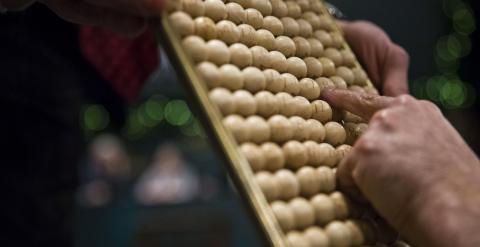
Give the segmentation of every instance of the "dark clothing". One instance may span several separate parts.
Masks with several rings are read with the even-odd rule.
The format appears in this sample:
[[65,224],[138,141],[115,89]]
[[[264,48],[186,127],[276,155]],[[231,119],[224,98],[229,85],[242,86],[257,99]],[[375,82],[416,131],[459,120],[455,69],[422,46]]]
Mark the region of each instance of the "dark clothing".
[[[24,12],[7,14],[0,16],[0,105],[1,109],[0,128],[2,132],[0,158],[1,169],[0,176],[0,246],[71,246],[73,206],[77,183],[78,163],[83,147],[79,115],[86,95],[107,100],[110,106],[121,106],[119,98],[111,92],[103,81],[83,60],[78,47],[78,32],[74,26],[63,21],[43,6],[36,4]],[[120,118],[121,112],[112,116],[114,121]]]

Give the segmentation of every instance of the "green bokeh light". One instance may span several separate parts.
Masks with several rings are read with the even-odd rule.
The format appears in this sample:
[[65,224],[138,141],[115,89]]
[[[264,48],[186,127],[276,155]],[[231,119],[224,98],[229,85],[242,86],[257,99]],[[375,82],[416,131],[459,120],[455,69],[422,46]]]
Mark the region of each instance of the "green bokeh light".
[[173,100],[168,103],[165,108],[165,119],[171,124],[175,126],[181,126],[186,124],[192,117],[192,115],[186,103],[182,100]]
[[470,10],[466,8],[462,8],[457,10],[456,10],[453,16],[453,26],[455,31],[460,34],[468,35],[472,33],[475,30],[476,26],[475,22],[475,18],[471,10]]
[[88,105],[84,111],[83,124],[86,129],[93,131],[99,131],[104,129],[108,126],[110,121],[110,117],[108,111],[103,107],[105,106],[93,104],[95,105]]

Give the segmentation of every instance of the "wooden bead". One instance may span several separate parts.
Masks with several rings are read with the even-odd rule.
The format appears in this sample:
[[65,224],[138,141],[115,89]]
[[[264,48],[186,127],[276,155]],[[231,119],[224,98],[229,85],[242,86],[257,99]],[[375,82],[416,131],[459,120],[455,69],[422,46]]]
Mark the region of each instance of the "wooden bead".
[[277,17],[273,16],[268,16],[264,18],[263,23],[263,29],[269,30],[274,36],[278,36],[283,34],[284,30],[284,28],[282,22]]
[[240,41],[238,41],[249,47],[256,45],[256,41],[255,40],[256,36],[256,32],[254,28],[251,26],[247,24],[242,24],[237,27],[240,31],[241,34]]
[[265,157],[266,163],[265,169],[273,172],[283,168],[285,165],[285,158],[283,154],[283,151],[277,144],[273,143],[264,143],[261,147],[262,153],[263,151],[263,156]]
[[329,15],[321,15],[320,17],[319,15],[320,21],[320,28],[324,30],[331,31],[332,31],[335,24],[334,23],[332,19]]
[[284,73],[280,75],[284,78],[285,82],[285,92],[286,92],[292,95],[297,95],[300,91],[300,87],[298,79],[293,75],[289,73]]
[[228,20],[222,20],[216,24],[217,34],[217,38],[223,41],[228,44],[230,44],[237,43],[240,39],[241,34],[240,31],[234,23]]
[[334,247],[338,247],[351,246],[352,242],[352,237],[349,229],[344,223],[337,221],[333,221],[335,222],[332,222],[326,226],[325,231],[329,238],[330,242],[330,246]]
[[274,175],[277,181],[279,188],[281,192],[279,196],[281,200],[282,199],[285,200],[289,200],[299,195],[300,189],[298,181],[295,175],[291,171],[284,169],[280,169],[282,170],[277,171]]
[[[334,191],[336,187],[336,176],[332,169],[328,167],[323,166],[318,168],[317,169],[317,176],[319,177],[320,183],[320,191],[322,192],[329,193]],[[331,154],[335,155],[335,151],[334,148],[331,152]],[[322,144],[320,144],[322,149],[323,148]]]
[[325,137],[325,129],[322,123],[314,119],[309,119],[306,121],[306,125],[309,132],[308,137],[309,135],[309,140],[311,140],[317,142],[323,142],[323,141]]
[[275,40],[275,44],[276,50],[277,50],[283,53],[286,57],[290,57],[296,54],[296,46],[294,41],[290,38],[286,36],[278,36]]
[[322,63],[323,67],[323,74],[328,77],[335,76],[337,72],[335,67],[335,63],[330,59],[325,57],[323,57],[318,60]]
[[285,116],[292,116],[295,114],[296,110],[295,106],[293,103],[293,98],[290,94],[283,92],[279,92],[281,93],[277,93],[275,96],[279,105],[279,113]]
[[320,25],[320,19],[317,14],[313,13],[315,12],[307,11],[302,14],[302,18],[310,23],[313,29],[315,30],[319,29]]
[[182,0],[182,10],[188,13],[190,16],[195,17],[203,16],[205,13],[205,9],[204,4],[202,0]]
[[248,67],[244,69],[243,68],[242,72],[244,79],[244,85],[245,89],[253,93],[260,91],[265,89],[266,85],[266,80],[264,75],[261,70],[255,67]]
[[349,86],[348,88],[351,92],[352,91],[360,93],[366,93],[364,89],[365,88],[360,87],[362,86],[355,85],[351,85],[353,86]]
[[320,41],[322,43],[324,47],[331,47],[333,41],[331,35],[327,32],[323,30],[316,30],[314,33],[314,37]]
[[246,14],[244,9],[240,4],[232,2],[226,4],[227,13],[227,17],[228,19],[229,20],[236,24],[240,24],[245,23],[246,19]]
[[341,66],[343,67],[338,67],[336,70],[336,74],[340,77],[344,79],[347,84],[348,85],[350,86],[354,84],[355,78],[355,76],[350,68],[345,67]]
[[282,17],[281,20],[282,23],[284,28],[284,35],[291,37],[297,36],[299,34],[300,30],[299,24],[296,21],[296,20],[290,17]]
[[273,201],[277,199],[280,192],[278,189],[278,186],[274,177],[268,172],[260,172],[255,175],[255,179],[262,191],[268,201]]
[[348,122],[344,124],[344,126],[346,133],[346,139],[345,143],[349,145],[353,145],[355,142],[357,138],[357,137],[355,134],[355,129],[357,125],[357,124],[349,122]]
[[291,140],[294,134],[293,127],[290,121],[285,117],[281,115],[277,115],[273,116],[268,119],[268,123],[270,127],[271,133],[271,137],[272,141],[282,143],[288,140]]
[[298,170],[296,174],[298,180],[300,185],[300,194],[304,196],[309,197],[314,195],[317,194],[320,188],[320,182],[318,178],[317,173],[315,169],[307,166],[308,167],[303,167]]
[[196,62],[201,62],[206,60],[207,58],[206,48],[206,44],[204,40],[200,37],[192,35],[183,39],[182,44],[185,50],[195,63]]
[[338,76],[334,76],[330,77],[330,80],[334,83],[336,88],[339,89],[344,89],[344,90],[348,88],[347,84],[343,78]]
[[309,0],[310,4],[310,8],[314,13],[318,14],[322,14],[324,10],[323,3],[320,2],[322,1],[313,0]]
[[322,156],[322,151],[319,146],[319,144],[313,141],[307,141],[303,143],[307,150],[308,156],[309,157],[308,160],[309,160],[308,164],[311,166],[317,167],[321,165],[325,157]]
[[359,68],[353,68],[352,70],[354,77],[354,84],[356,85],[365,86],[367,83],[367,75],[363,69]]
[[222,86],[233,91],[241,89],[244,85],[243,76],[241,72],[236,66],[229,64],[225,64],[220,67]]
[[286,3],[282,0],[271,0],[272,8],[272,12],[273,16],[280,18],[284,17],[288,15],[288,9]]
[[320,100],[316,100],[311,103],[313,107],[312,118],[313,118],[319,121],[324,124],[332,120],[332,109],[328,103],[324,101]]
[[300,90],[299,94],[309,100],[314,100],[319,98],[320,96],[320,88],[316,82],[312,79],[308,78],[305,78],[299,81],[300,86]]
[[326,134],[326,136],[325,141],[329,143],[334,146],[336,146],[340,145],[344,143],[346,138],[346,133],[344,127],[340,124],[336,122],[329,122],[325,124]]
[[194,22],[190,16],[191,15],[189,15],[182,11],[176,11],[169,16],[169,21],[170,23],[173,27],[176,32],[182,37],[183,37],[194,34],[195,31],[194,26]]
[[270,128],[268,124],[263,118],[256,116],[251,116],[246,119],[246,120],[245,124],[249,131],[250,140],[255,143],[260,144],[265,142],[269,140],[271,136]]
[[291,230],[295,228],[295,217],[292,210],[286,203],[280,201],[276,201],[271,204],[271,208],[279,224],[283,231],[287,231]]
[[167,1],[165,4],[165,9],[167,13],[171,13],[173,12],[182,10],[182,2],[178,1]]
[[216,65],[210,62],[203,62],[197,65],[197,71],[205,83],[209,88],[214,88],[220,86],[222,82],[222,76],[220,71]]
[[311,199],[310,202],[313,208],[315,213],[316,223],[320,225],[325,225],[334,220],[335,218],[335,206],[331,198],[323,194],[318,194]]
[[241,116],[235,115],[230,115],[223,120],[224,125],[230,130],[238,143],[246,142],[249,138],[249,132],[246,127],[245,124],[245,120]]
[[232,99],[232,95],[230,91],[224,88],[215,88],[209,93],[209,97],[217,106],[223,115],[226,115],[231,114],[235,112],[235,105]]
[[303,59],[307,67],[307,76],[312,78],[316,78],[321,76],[323,72],[323,66],[317,58],[312,57],[308,57]]
[[301,58],[310,56],[311,52],[311,49],[310,44],[305,38],[296,36],[298,37],[294,37],[293,40],[295,42],[296,48],[296,56]]
[[333,202],[335,206],[335,214],[337,219],[346,219],[350,214],[350,203],[348,200],[342,193],[338,192],[335,192],[330,195],[330,197]]
[[264,62],[263,67],[270,68],[271,68],[279,72],[285,72],[287,69],[287,60],[284,54],[278,51],[270,51],[268,54],[267,58],[262,62]]
[[226,44],[223,42],[219,40],[211,40],[206,43],[207,53],[207,57],[208,61],[209,61],[216,64],[220,66],[224,64],[229,63],[230,59],[230,52]]
[[258,29],[262,27],[263,25],[263,15],[258,10],[251,8],[249,8],[245,10],[246,14],[246,24],[248,24],[252,26],[253,28]]
[[253,171],[258,171],[262,170],[265,165],[265,160],[260,149],[257,145],[250,143],[245,143],[241,145],[240,149],[242,153],[245,157],[249,163]]
[[291,122],[294,129],[294,134],[293,139],[300,141],[303,141],[309,138],[308,134],[309,134],[306,124],[306,121],[302,118],[297,116],[292,116],[294,117],[290,117],[289,120]]
[[332,41],[332,47],[339,49],[343,48],[345,40],[344,42],[343,35],[337,32],[333,32],[331,33]]
[[303,198],[296,198],[289,202],[289,205],[292,210],[294,215],[297,228],[302,229],[304,229],[314,224],[315,222],[315,214],[314,209],[310,203],[306,200]]
[[257,113],[262,116],[267,118],[278,113],[279,109],[278,110],[279,103],[278,105],[277,99],[271,92],[267,91],[261,91],[256,94],[255,97],[256,102],[257,106]]
[[271,32],[267,30],[263,29],[260,29],[256,31],[255,39],[256,44],[265,48],[268,50],[273,50],[275,47],[275,38]]
[[245,116],[249,116],[255,114],[257,110],[257,107],[256,102],[253,96],[250,92],[243,90],[239,90],[235,92],[234,92],[232,96],[236,106],[236,112],[241,115]]
[[345,144],[344,145],[338,146],[336,149],[337,156],[340,162],[351,152],[352,148],[352,146]]
[[251,7],[254,8],[258,10],[262,13],[263,16],[268,16],[272,14],[272,5],[269,0],[255,0],[251,1],[251,2],[253,6]]
[[255,67],[259,68],[265,63],[264,60],[267,59],[268,59],[268,52],[264,47],[260,46],[253,46],[255,47],[251,47],[250,50],[252,54],[252,63]]
[[252,0],[230,0],[230,2],[232,2],[236,3],[240,5],[244,8],[250,8],[254,5],[252,5]]
[[307,38],[311,37],[313,33],[313,29],[310,23],[307,21],[303,19],[298,19],[297,22],[299,25],[299,36],[301,36]]
[[292,1],[287,1],[284,3],[286,3],[288,11],[288,16],[296,19],[301,17],[301,12],[302,14],[301,8],[296,2]]
[[301,59],[297,57],[291,57],[287,59],[287,72],[297,77],[298,78],[303,78],[307,76],[307,67],[304,61]]
[[304,233],[304,235],[308,242],[310,247],[328,247],[330,246],[329,239],[327,235],[324,230],[318,227],[314,226],[307,229]]
[[341,53],[337,49],[333,48],[327,48],[324,52],[324,56],[328,58],[334,62],[335,66],[341,66],[343,63],[343,57]]
[[212,19],[211,19],[207,17],[196,17],[194,21],[195,30],[195,34],[205,39],[206,40],[211,40],[216,38],[217,37],[215,24]]
[[296,0],[297,4],[301,7],[302,13],[308,11],[310,9],[310,5],[309,0]]
[[343,59],[343,64],[346,66],[351,67],[355,66],[356,59],[355,55],[349,50],[345,49],[341,51],[341,52]]
[[278,71],[271,69],[267,69],[263,71],[266,79],[266,90],[271,92],[274,93],[278,93],[283,91],[285,87],[285,80],[280,74]]
[[213,21],[218,22],[218,21],[226,19],[227,15],[227,10],[225,4],[220,0],[206,0],[204,1],[205,11],[205,15],[211,18]]
[[352,238],[352,245],[355,246],[362,246],[365,242],[365,237],[362,231],[361,226],[359,222],[355,220],[347,220],[345,223],[345,225],[350,231]]
[[293,98],[292,103],[295,107],[295,112],[294,114],[301,117],[305,119],[309,119],[311,117],[313,109],[311,106],[309,101],[305,98],[301,96],[296,96],[294,97]]
[[303,146],[301,142],[295,141],[289,141],[283,145],[283,149],[286,161],[286,165],[290,168],[295,170],[300,168],[304,166],[308,163],[308,153],[306,147]]
[[324,77],[320,77],[315,80],[319,86],[322,92],[325,88],[334,88],[336,87],[334,83],[331,79]]
[[253,61],[252,54],[249,48],[243,44],[239,43],[235,43],[237,44],[234,44],[229,47],[230,55],[231,55],[230,62],[240,68],[245,68],[243,67],[251,66]]
[[[330,167],[334,167],[338,162],[338,159],[337,154],[334,147],[327,143],[318,144],[320,145],[321,152],[325,155],[323,155],[325,158],[322,165]],[[330,192],[330,191],[334,189],[335,186],[333,186],[333,189],[330,187],[332,186],[325,186],[331,190],[326,190],[326,192]],[[327,171],[322,171],[322,173],[324,173],[328,175],[331,174]],[[335,182],[334,175],[333,176],[333,182]],[[325,176],[328,177],[330,176]]]
[[311,49],[311,53],[310,55],[317,58],[323,55],[324,51],[324,47],[322,43],[318,40],[314,38],[308,38],[307,41],[309,42]]
[[305,236],[302,234],[298,232],[294,231],[290,232],[286,235],[286,241],[287,239],[288,246],[297,247],[310,247],[309,243]]

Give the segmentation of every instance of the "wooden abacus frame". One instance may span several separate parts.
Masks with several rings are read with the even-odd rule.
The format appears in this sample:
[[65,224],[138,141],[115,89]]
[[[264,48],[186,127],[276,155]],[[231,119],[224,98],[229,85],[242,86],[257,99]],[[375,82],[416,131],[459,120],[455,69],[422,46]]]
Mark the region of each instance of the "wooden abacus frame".
[[[222,116],[219,109],[211,101],[208,96],[208,89],[202,79],[197,73],[191,59],[185,52],[181,41],[173,28],[170,24],[168,18],[168,13],[164,13],[161,18],[156,32],[159,39],[172,64],[175,69],[179,79],[184,85],[191,97],[188,100],[191,107],[200,118],[202,124],[211,140],[225,161],[231,177],[235,184],[240,196],[244,198],[248,208],[253,217],[255,224],[263,231],[264,239],[269,245],[275,247],[288,247],[286,239],[266,199],[258,185],[254,180],[254,175],[247,160],[241,154],[233,136],[222,123]],[[322,14],[326,15],[333,19],[329,12],[321,0],[322,4]],[[341,29],[337,26],[334,20],[334,32],[342,33]],[[351,51],[346,41],[343,48]],[[373,87],[371,80],[367,79],[368,86]],[[356,61],[356,66],[362,68],[360,64]]]

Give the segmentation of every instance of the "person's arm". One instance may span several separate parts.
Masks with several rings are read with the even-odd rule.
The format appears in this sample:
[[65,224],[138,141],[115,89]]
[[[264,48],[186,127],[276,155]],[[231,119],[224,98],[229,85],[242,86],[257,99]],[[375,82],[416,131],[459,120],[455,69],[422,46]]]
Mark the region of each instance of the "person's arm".
[[370,120],[370,127],[356,142],[351,154],[338,167],[338,176],[341,187],[346,188],[357,187],[383,217],[403,235],[415,245],[422,246],[480,246],[480,236],[477,232],[480,228],[480,163],[478,158],[468,146],[457,132],[443,116],[440,110],[432,103],[415,99],[410,96],[404,95],[394,98],[369,95],[337,90],[325,90],[322,94],[323,98],[335,107],[344,109]]

